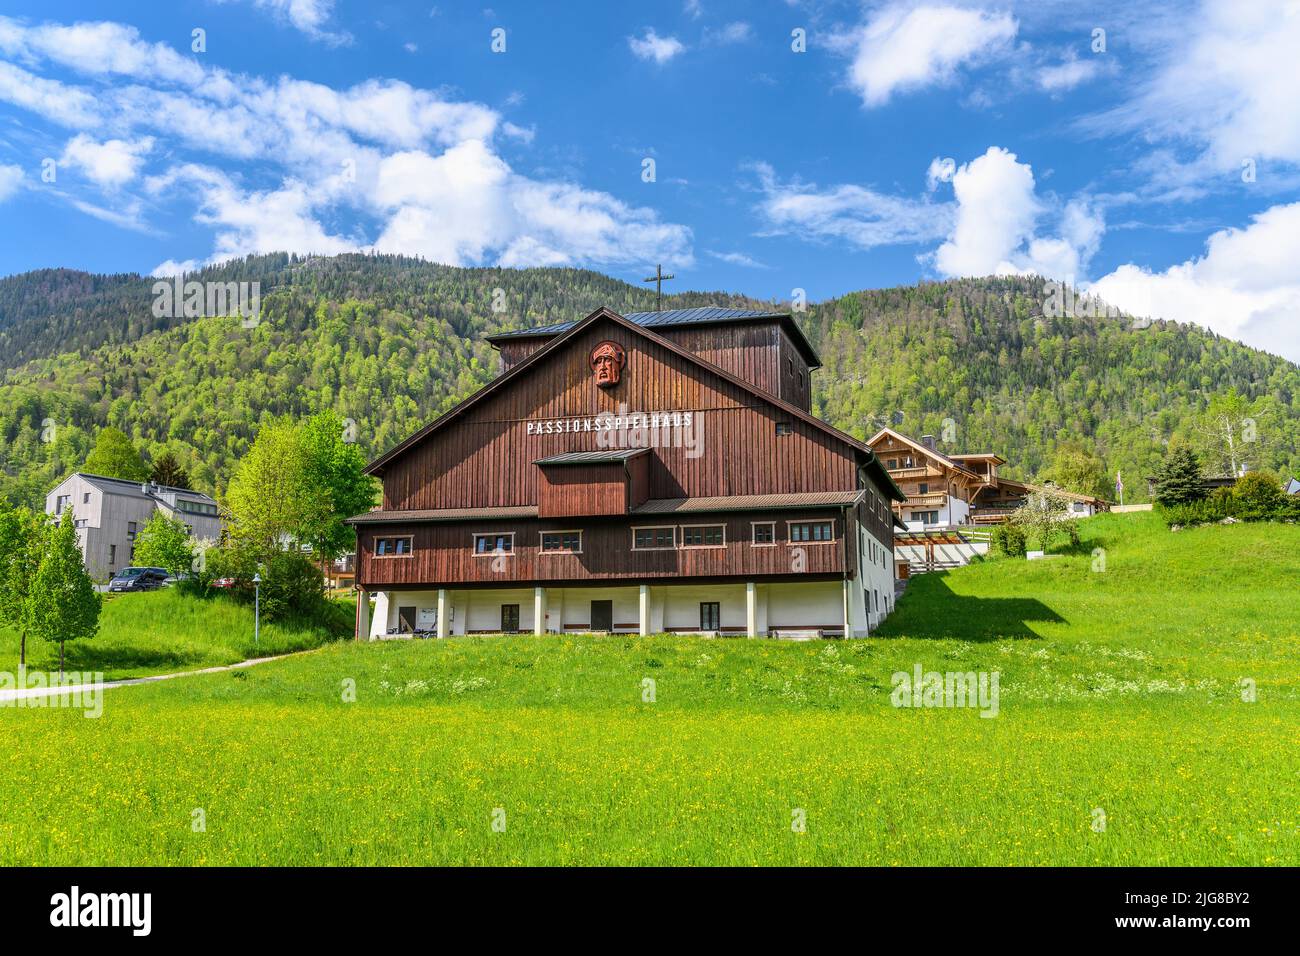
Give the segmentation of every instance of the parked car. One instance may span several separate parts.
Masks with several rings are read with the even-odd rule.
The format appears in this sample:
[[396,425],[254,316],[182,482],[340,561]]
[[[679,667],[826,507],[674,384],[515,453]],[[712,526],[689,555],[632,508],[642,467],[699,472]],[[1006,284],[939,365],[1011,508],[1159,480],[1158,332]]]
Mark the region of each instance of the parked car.
[[110,581],[108,591],[113,592],[154,590],[164,586],[169,575],[165,569],[153,567],[128,567],[117,572]]
[[232,577],[223,577],[214,579],[211,583],[211,587],[227,589],[235,586],[235,579]]

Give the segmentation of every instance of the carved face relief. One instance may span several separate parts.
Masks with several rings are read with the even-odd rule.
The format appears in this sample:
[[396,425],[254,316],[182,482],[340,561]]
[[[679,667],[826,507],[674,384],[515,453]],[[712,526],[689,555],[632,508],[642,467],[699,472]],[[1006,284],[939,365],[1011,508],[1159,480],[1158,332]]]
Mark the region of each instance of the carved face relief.
[[606,388],[618,384],[622,370],[626,361],[624,349],[616,343],[611,341],[603,341],[592,350],[590,357],[590,364],[595,374],[595,382],[599,387]]

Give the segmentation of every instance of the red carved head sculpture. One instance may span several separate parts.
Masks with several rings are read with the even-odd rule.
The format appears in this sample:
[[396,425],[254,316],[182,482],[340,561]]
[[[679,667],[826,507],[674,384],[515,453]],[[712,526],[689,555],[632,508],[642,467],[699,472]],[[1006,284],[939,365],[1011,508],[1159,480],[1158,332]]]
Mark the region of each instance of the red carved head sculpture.
[[617,343],[610,341],[603,341],[592,350],[590,357],[590,364],[595,374],[595,383],[602,388],[615,385],[619,382],[621,371],[626,362],[624,349]]

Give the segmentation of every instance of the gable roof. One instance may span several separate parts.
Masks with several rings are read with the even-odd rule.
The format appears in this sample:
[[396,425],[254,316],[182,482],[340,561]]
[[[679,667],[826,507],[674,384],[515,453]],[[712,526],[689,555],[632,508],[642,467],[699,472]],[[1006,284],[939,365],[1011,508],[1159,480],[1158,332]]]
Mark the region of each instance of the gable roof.
[[[79,477],[104,492],[135,497],[153,497],[157,494],[165,492],[188,496],[216,503],[212,497],[204,493],[174,486],[156,485],[147,481],[143,482],[109,477],[76,471],[71,477]],[[149,486],[149,492],[142,491],[142,485]]]
[[[820,368],[822,362],[791,313],[715,307],[700,307],[654,312],[633,312],[622,316],[628,321],[645,328],[677,327],[770,320],[780,322],[802,353],[810,368]],[[548,338],[569,331],[580,323],[572,321],[552,324],[535,328],[506,331],[487,336],[486,340],[496,348],[504,341],[533,338]]]
[[385,465],[468,410],[525,374],[536,364],[560,349],[566,342],[597,321],[607,320],[630,330],[669,352],[739,388],[743,391],[847,445],[864,458],[866,465],[886,495],[901,503],[906,498],[868,445],[837,429],[808,412],[770,394],[671,341],[605,307],[601,307],[549,341],[460,403],[378,457],[364,468],[367,475],[381,476]]
[[905,444],[926,456],[940,462],[946,466],[964,473],[970,477],[978,479],[983,477],[946,455],[890,428],[884,427],[868,440],[867,445],[873,445],[881,438],[888,435],[901,441]]
[[1053,493],[1068,500],[1082,502],[1097,505],[1103,505],[1108,504],[1105,500],[1094,496],[1072,492],[1055,485],[1049,486],[1020,481],[1006,478],[999,478],[997,483],[1001,486],[1009,486],[1020,489],[1025,493],[1034,492],[1048,492]]

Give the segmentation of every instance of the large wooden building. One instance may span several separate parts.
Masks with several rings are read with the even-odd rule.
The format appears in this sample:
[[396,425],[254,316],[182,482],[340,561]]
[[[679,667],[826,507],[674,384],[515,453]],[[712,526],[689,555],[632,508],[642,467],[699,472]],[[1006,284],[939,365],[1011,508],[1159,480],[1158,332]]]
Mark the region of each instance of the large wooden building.
[[498,378],[367,466],[383,483],[383,506],[352,519],[357,535],[358,635],[589,631],[865,635],[893,608],[892,503],[904,497],[869,447],[810,414],[811,374],[821,363],[790,314],[723,309],[696,309],[628,315],[601,308],[581,321],[494,336],[504,369]]

